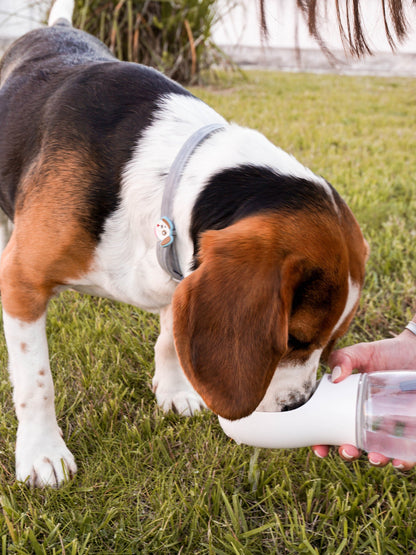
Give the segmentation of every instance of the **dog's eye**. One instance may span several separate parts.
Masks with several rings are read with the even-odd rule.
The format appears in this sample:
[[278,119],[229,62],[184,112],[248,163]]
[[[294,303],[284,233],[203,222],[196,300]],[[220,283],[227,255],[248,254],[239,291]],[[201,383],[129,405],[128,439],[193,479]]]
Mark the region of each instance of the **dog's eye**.
[[308,349],[310,345],[310,341],[304,341],[300,340],[291,334],[289,334],[288,339],[288,346],[293,350],[304,350]]

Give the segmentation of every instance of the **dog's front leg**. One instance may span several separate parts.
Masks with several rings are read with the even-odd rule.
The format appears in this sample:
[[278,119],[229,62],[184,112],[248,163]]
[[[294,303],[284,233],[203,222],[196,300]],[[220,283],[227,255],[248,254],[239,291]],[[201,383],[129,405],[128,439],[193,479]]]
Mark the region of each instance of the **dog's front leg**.
[[27,481],[30,485],[42,487],[46,485],[57,486],[76,471],[76,465],[73,456],[66,446],[56,419],[54,403],[54,388],[49,363],[48,350],[45,327],[46,313],[34,322],[24,322],[3,312],[4,329],[9,355],[9,371],[14,390],[14,403],[19,424],[17,433],[16,452],[16,474],[19,481]]
[[172,306],[170,305],[161,310],[160,315],[160,334],[155,346],[155,374],[153,380],[153,391],[155,392],[158,404],[166,411],[173,410],[179,414],[185,416],[190,416],[207,406],[199,395],[195,391],[187,379],[180,365],[176,352],[173,335],[173,327]]

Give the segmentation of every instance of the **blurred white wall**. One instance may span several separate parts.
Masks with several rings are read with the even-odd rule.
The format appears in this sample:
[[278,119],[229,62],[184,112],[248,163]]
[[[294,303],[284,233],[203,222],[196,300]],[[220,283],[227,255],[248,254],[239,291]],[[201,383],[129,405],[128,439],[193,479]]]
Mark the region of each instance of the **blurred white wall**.
[[[262,38],[259,26],[258,0],[219,0],[220,13],[227,14],[219,23],[215,29],[214,38],[217,44],[249,47],[296,48],[296,35],[300,49],[315,49],[319,47],[309,34],[303,16],[296,7],[296,0],[265,0],[266,12],[269,31],[269,37],[267,43]],[[362,0],[361,4],[363,21],[369,38],[369,45],[376,52],[383,52],[391,50],[385,34],[381,0]],[[343,49],[335,13],[335,0],[327,0],[327,8],[321,13],[322,21],[321,34],[328,46],[332,49]],[[413,28],[405,43],[398,47],[398,52],[416,52],[416,8],[411,6],[412,0],[404,0],[409,22],[413,24]]]
[[20,36],[26,32],[38,26],[45,12],[45,0],[0,0],[0,37],[7,38],[14,38]]

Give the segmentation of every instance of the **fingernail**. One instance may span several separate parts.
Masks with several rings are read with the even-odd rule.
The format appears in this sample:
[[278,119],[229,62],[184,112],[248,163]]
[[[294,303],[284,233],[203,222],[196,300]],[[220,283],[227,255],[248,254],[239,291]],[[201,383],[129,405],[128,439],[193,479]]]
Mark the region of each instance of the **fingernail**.
[[393,467],[398,470],[403,470],[405,467],[405,465],[401,463],[397,464],[394,464],[393,462]]
[[322,459],[326,458],[317,451],[313,450],[313,451],[315,455],[316,456],[321,459]]
[[342,372],[340,366],[335,366],[332,371],[331,379],[333,383],[334,382],[338,379],[340,378]]
[[344,449],[341,452],[342,456],[347,459],[350,460],[351,460],[355,457],[354,456],[350,454]]
[[374,466],[379,466],[381,463],[381,461],[377,459],[374,459],[370,457],[368,459],[370,464]]

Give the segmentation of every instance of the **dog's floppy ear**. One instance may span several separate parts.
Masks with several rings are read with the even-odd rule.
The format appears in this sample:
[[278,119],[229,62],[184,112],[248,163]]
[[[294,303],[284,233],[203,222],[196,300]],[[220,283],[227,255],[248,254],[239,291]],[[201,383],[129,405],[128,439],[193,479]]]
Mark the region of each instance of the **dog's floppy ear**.
[[215,413],[230,419],[240,418],[254,411],[264,396],[279,361],[287,349],[288,321],[297,271],[297,260],[290,256],[280,259],[270,233],[263,233],[255,222],[244,222],[223,230],[205,232],[201,242],[201,265],[178,285],[173,301],[175,345],[182,367],[191,384]]

